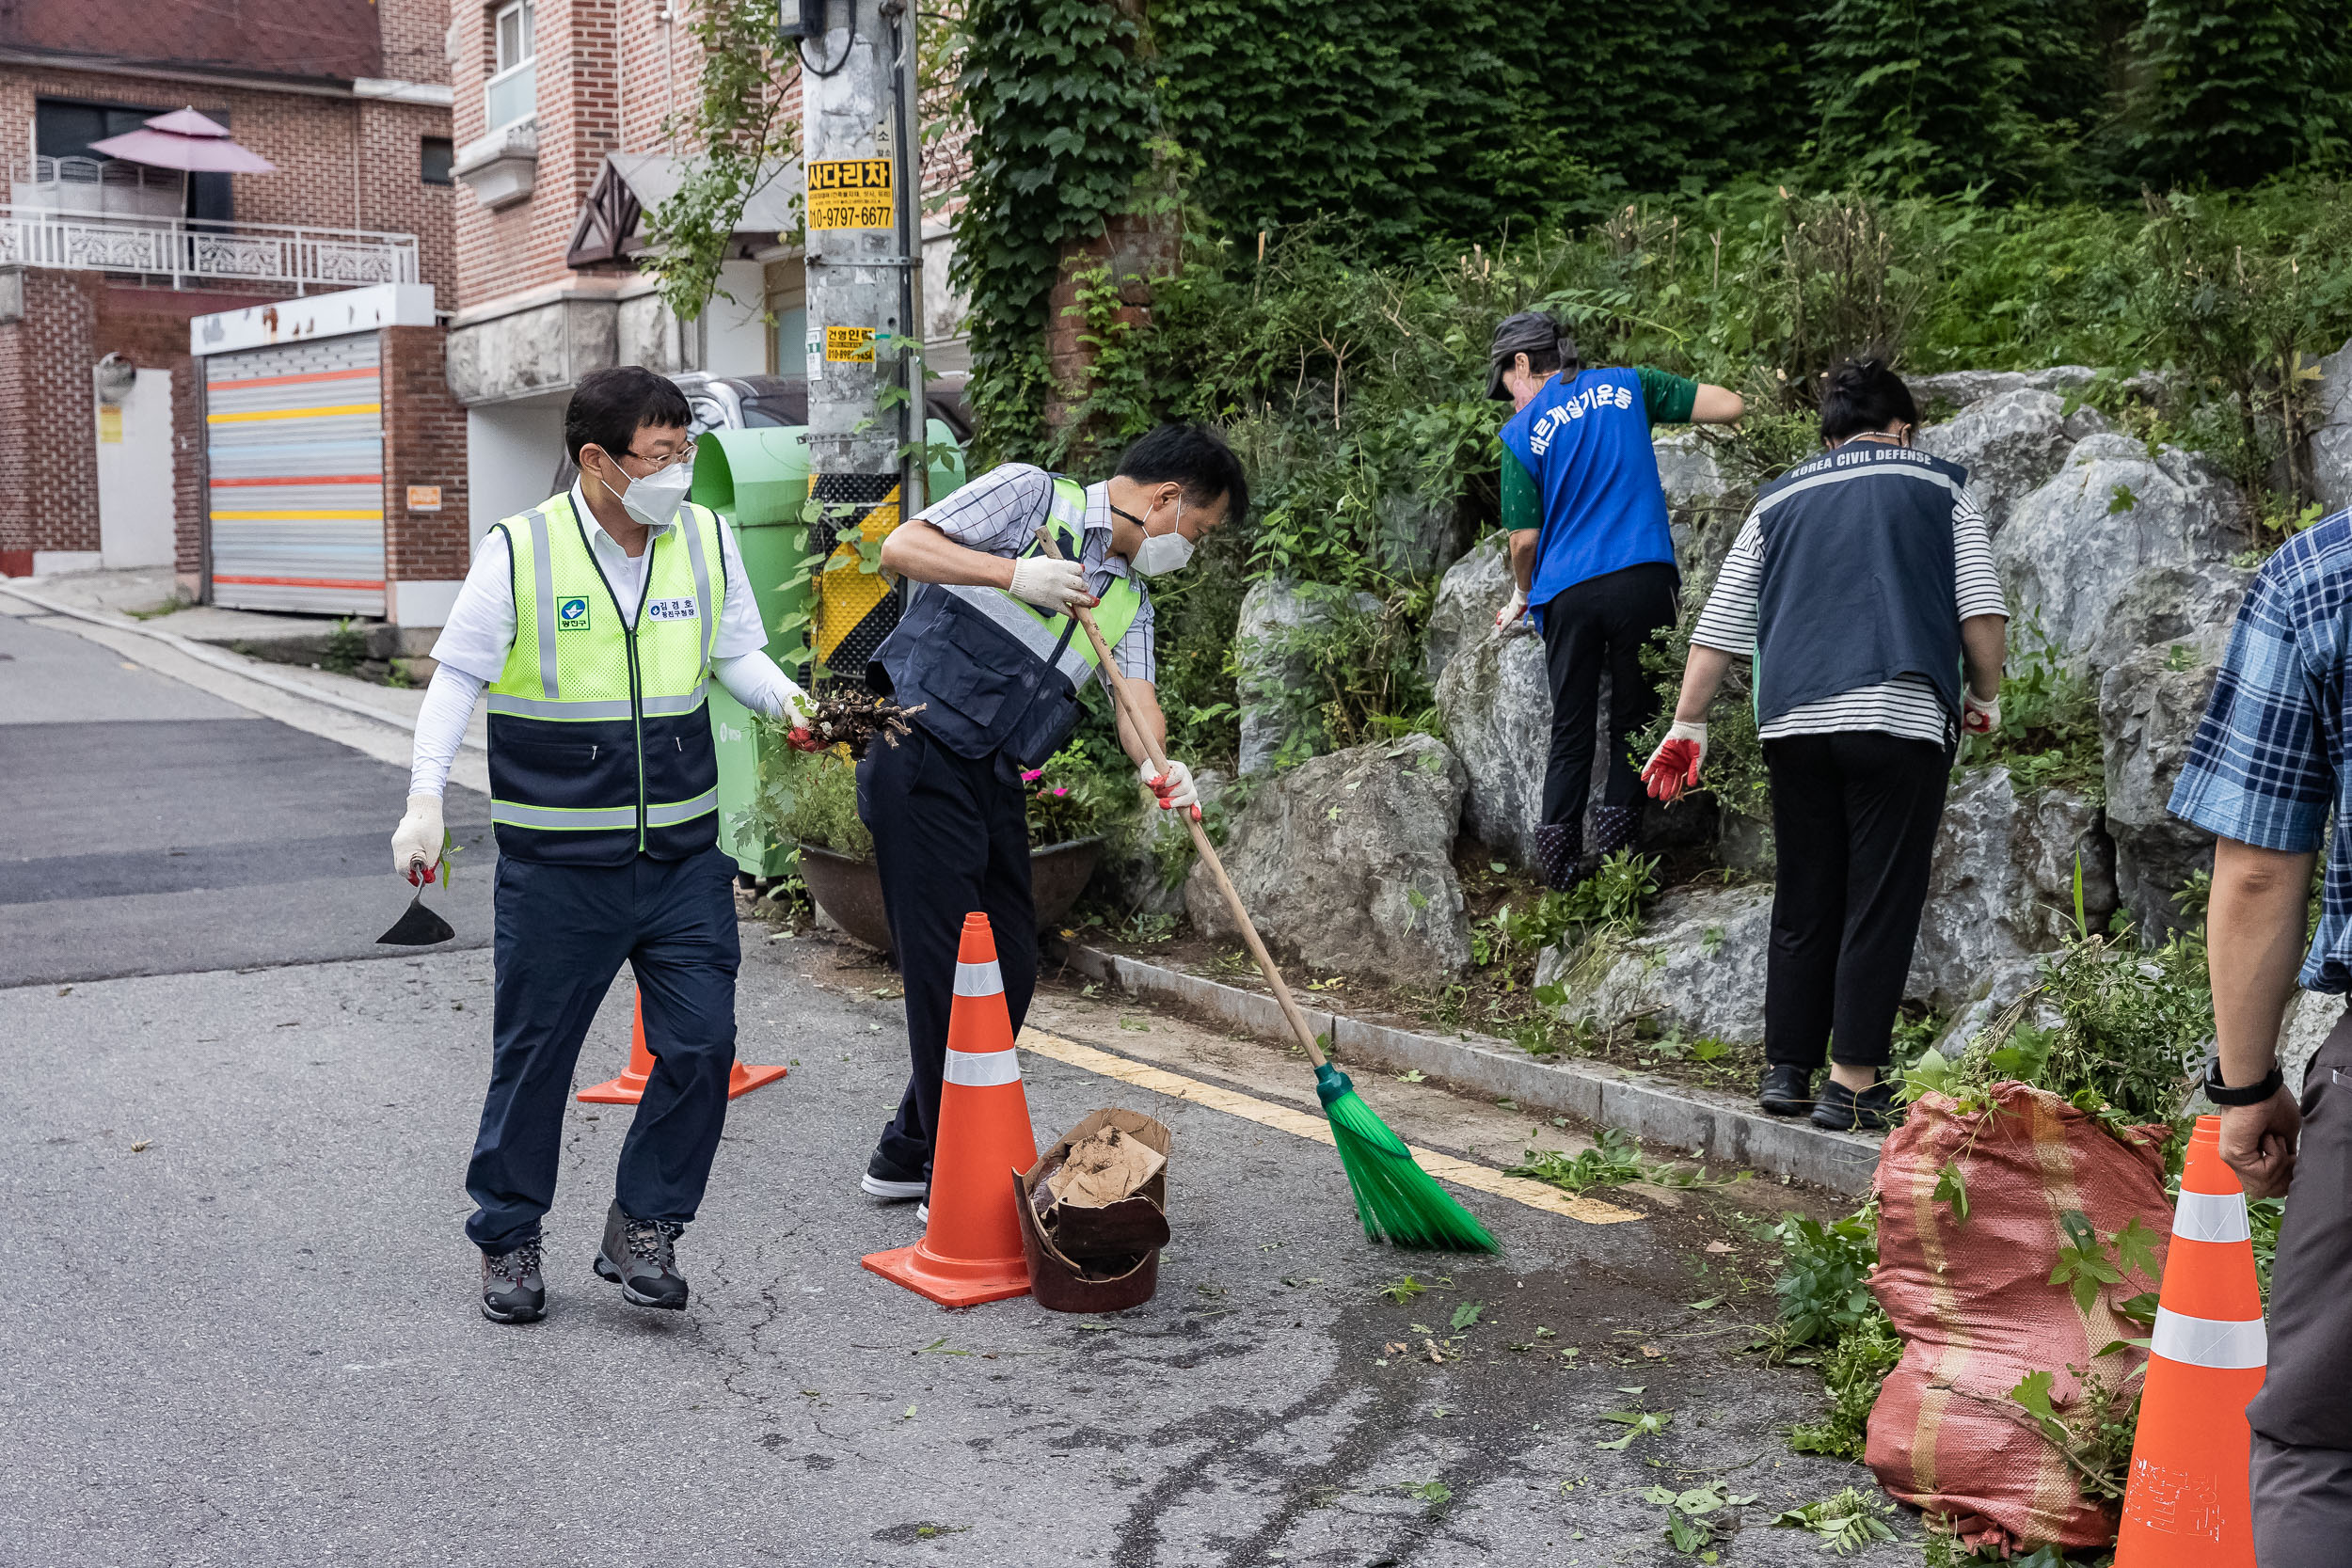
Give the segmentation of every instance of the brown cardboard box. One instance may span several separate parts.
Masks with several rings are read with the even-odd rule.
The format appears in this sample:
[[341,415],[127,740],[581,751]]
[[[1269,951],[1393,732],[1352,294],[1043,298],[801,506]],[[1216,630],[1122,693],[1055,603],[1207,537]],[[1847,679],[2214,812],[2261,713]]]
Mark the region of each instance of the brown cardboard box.
[[[1159,1249],[1170,1236],[1166,1214],[1166,1164],[1173,1137],[1164,1125],[1137,1112],[1109,1107],[1092,1113],[1042,1154],[1029,1172],[1011,1174],[1035,1299],[1049,1309],[1072,1312],[1118,1311],[1142,1304],[1154,1294]],[[1097,1157],[1054,1180],[1071,1163],[1072,1150],[1103,1133],[1115,1134],[1093,1142],[1087,1152]],[[1040,1216],[1040,1188],[1047,1200],[1045,1216]]]

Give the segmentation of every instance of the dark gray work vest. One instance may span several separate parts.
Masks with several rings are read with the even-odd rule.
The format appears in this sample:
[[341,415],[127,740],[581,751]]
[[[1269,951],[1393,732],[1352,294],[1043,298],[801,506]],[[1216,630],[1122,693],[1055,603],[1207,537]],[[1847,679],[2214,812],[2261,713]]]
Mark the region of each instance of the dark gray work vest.
[[[1097,667],[1093,647],[1072,618],[1043,614],[1000,589],[910,582],[910,602],[898,624],[877,649],[867,667],[867,685],[903,706],[924,709],[912,720],[956,754],[977,760],[997,753],[1027,769],[1041,766],[1067,740],[1080,715],[1078,694]],[[1057,476],[1048,510],[1057,546],[1067,560],[1082,559],[1085,493],[1075,483]],[[1107,643],[1117,644],[1141,610],[1142,592],[1131,577],[1114,577],[1092,613]],[[1034,541],[1022,553],[1041,553]]]
[[1763,725],[1808,703],[1909,675],[1922,677],[1935,689],[1956,726],[1961,713],[1962,655],[1955,580],[1954,510],[1967,478],[1964,467],[1917,451],[1856,440],[1801,465],[1760,491],[1755,507],[1764,545],[1755,670],[1756,717]]

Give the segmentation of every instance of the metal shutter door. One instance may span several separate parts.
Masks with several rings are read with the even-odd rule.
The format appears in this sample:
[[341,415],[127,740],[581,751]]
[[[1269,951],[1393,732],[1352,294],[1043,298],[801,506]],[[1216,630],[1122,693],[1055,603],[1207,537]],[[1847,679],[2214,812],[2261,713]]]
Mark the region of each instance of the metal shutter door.
[[215,602],[228,607],[382,616],[386,608],[378,336],[373,332],[209,357],[206,362],[211,575]]

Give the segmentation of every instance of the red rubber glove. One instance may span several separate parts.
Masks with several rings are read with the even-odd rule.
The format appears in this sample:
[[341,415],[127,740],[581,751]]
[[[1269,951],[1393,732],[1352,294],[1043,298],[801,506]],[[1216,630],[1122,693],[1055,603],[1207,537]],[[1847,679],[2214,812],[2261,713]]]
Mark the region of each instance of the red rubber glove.
[[806,753],[814,754],[825,749],[809,729],[803,727],[795,727],[787,734],[787,743],[794,749]]
[[1692,723],[1673,722],[1666,736],[1644,768],[1642,776],[1650,797],[1669,803],[1698,782],[1707,749],[1707,728],[1704,722]]

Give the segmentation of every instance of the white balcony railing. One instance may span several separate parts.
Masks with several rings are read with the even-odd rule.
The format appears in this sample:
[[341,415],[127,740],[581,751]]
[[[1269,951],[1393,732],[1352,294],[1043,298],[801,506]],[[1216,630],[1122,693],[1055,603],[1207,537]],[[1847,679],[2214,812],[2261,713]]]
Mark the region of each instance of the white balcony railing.
[[0,207],[0,263],[167,277],[175,287],[184,284],[262,284],[292,287],[298,293],[313,288],[336,289],[419,281],[417,238],[409,234],[294,226],[206,222],[115,213],[62,211],[13,202]]

